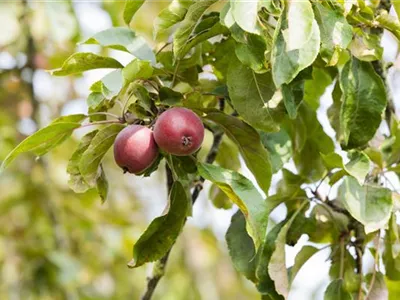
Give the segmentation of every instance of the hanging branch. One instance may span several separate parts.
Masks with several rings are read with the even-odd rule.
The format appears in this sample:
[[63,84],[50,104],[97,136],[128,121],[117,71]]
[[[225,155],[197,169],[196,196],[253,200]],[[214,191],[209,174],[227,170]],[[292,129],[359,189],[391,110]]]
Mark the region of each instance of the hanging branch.
[[[172,249],[170,249],[165,255],[165,256],[155,263],[153,269],[152,274],[147,280],[147,286],[146,290],[142,296],[140,300],[150,300],[160,280],[164,275],[170,253]],[[223,131],[213,131],[213,143],[205,161],[210,164],[214,162],[218,153],[218,150],[222,140],[223,135]],[[200,177],[198,181],[193,190],[191,198],[193,204],[195,203],[200,193],[203,188],[203,184],[205,180],[203,177]],[[171,171],[168,165],[166,169],[167,179],[168,193],[172,186],[173,180]],[[220,109],[223,110],[224,108],[224,101],[220,99]]]

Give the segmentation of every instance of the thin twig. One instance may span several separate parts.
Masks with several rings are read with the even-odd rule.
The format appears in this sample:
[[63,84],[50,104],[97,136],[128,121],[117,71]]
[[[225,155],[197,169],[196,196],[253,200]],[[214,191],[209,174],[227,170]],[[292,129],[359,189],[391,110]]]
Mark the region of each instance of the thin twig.
[[103,121],[99,121],[86,124],[83,125],[79,127],[74,129],[75,130],[87,127],[96,125],[113,124],[123,124],[124,122],[120,120],[105,120]]
[[180,60],[178,60],[175,67],[172,80],[171,85],[171,87],[172,89],[175,84],[176,79],[177,77],[177,73],[179,68],[180,62]]
[[90,116],[88,117],[98,115],[102,115],[109,116],[114,118],[119,119],[120,117],[114,114],[106,112],[94,112],[87,115]]
[[380,230],[377,237],[376,252],[375,250],[374,264],[372,276],[370,284],[370,286],[364,300],[367,300],[370,295],[372,291],[373,287],[376,278],[377,266],[379,270],[379,257],[380,239]]
[[345,256],[344,241],[344,237],[341,237],[340,242],[340,267],[339,278],[342,279],[343,279],[344,275],[344,260]]
[[170,42],[169,42],[165,44],[157,51],[156,56],[160,53],[162,53],[160,52],[172,43]]

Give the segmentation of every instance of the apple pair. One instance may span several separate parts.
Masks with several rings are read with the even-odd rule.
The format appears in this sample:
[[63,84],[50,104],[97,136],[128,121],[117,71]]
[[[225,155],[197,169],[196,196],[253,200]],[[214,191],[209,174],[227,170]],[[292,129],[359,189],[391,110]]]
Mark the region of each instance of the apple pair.
[[136,174],[140,174],[153,164],[159,153],[158,147],[168,153],[179,156],[184,156],[189,155],[197,151],[201,146],[204,136],[204,127],[202,121],[195,113],[188,109],[179,107],[169,109],[161,114],[156,121],[154,131],[142,125],[130,125],[123,129],[117,136],[114,145],[114,157],[117,165],[127,172]]

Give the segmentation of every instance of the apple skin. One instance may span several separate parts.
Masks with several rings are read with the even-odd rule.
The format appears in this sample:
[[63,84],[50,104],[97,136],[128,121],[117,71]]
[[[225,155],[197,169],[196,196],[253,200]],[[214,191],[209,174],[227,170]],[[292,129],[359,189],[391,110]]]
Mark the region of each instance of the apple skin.
[[153,136],[153,132],[147,127],[139,125],[129,125],[119,132],[114,143],[114,154],[115,162],[126,172],[136,174],[140,174],[153,164],[159,153],[158,148]]
[[178,156],[184,156],[189,155],[197,151],[200,147],[204,138],[204,126],[200,118],[192,111],[186,108],[178,107],[173,107],[162,113],[156,121],[154,129],[154,137],[158,147],[168,153]]

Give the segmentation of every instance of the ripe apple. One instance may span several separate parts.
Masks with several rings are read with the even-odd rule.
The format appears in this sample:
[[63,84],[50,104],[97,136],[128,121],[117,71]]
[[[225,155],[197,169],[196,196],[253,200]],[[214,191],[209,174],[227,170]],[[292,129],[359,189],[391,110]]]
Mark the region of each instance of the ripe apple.
[[139,125],[130,125],[120,131],[115,140],[114,145],[114,157],[117,164],[119,166],[126,172],[137,174],[141,173],[153,164],[159,154],[158,149],[153,136],[153,132],[147,127]]
[[178,156],[184,156],[189,155],[197,151],[200,147],[204,138],[204,127],[200,118],[192,111],[186,108],[178,107],[173,107],[162,113],[156,121],[154,129],[154,137],[157,144],[160,148],[168,153]]

